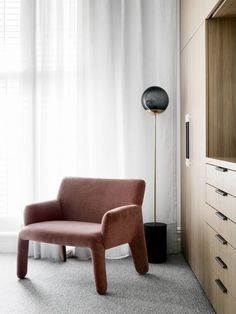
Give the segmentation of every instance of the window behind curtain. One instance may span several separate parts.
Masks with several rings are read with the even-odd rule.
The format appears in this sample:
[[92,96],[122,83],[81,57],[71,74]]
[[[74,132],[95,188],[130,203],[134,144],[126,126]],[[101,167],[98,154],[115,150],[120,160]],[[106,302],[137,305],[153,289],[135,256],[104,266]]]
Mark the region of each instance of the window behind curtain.
[[23,149],[20,144],[22,133],[22,112],[20,94],[20,7],[20,0],[0,0],[0,217],[7,216],[14,216],[13,211],[19,204],[19,197],[20,193],[14,191],[15,187],[20,184],[20,177],[19,170],[21,166],[21,149]]
[[[40,11],[41,6],[37,7],[41,2],[26,0],[0,0],[0,233],[1,231],[1,223],[6,218],[18,217],[22,219],[22,212],[25,205],[35,200],[37,193],[42,197],[35,186],[38,178],[38,161],[41,157],[39,149],[40,144],[36,135],[40,121],[40,114],[36,118],[36,101],[42,105],[39,110],[46,114],[46,121],[49,114],[46,110],[51,110],[58,107],[58,103],[50,102],[50,106],[46,107],[45,102],[41,99],[40,88],[36,96],[34,82],[35,74],[39,83],[44,79],[44,75],[50,73],[55,79],[56,86],[61,82],[62,70],[68,82],[67,105],[68,105],[68,95],[73,98],[71,86],[76,82],[77,71],[76,73],[77,54],[76,47],[78,39],[76,35],[77,21],[76,17],[77,11],[77,1],[73,0],[60,2],[56,0],[48,2],[48,4],[56,18],[58,10],[60,14],[59,23],[54,30],[55,18],[47,23],[37,25],[36,30],[34,24],[37,20],[34,9],[38,8],[39,23],[46,13]],[[63,47],[58,46],[58,28],[63,36]],[[50,50],[47,46],[47,36],[44,37],[44,30],[47,34],[50,29]],[[44,130],[48,136],[48,130],[44,125]],[[54,125],[50,124],[50,135]],[[64,10],[59,10],[62,3]],[[69,82],[68,77],[73,77]],[[63,27],[59,24],[63,21]],[[54,184],[55,188],[59,185]],[[63,63],[63,69],[60,68]]]

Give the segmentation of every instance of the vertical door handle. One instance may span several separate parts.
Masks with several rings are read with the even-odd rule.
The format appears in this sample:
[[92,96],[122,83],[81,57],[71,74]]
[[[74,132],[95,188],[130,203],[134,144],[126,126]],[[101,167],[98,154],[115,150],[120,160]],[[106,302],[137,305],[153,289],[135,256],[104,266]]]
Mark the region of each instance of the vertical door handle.
[[185,151],[186,155],[185,157],[186,159],[186,166],[189,166],[190,162],[190,137],[189,139],[190,133],[190,119],[188,114],[186,114],[185,117],[185,127],[186,143]]

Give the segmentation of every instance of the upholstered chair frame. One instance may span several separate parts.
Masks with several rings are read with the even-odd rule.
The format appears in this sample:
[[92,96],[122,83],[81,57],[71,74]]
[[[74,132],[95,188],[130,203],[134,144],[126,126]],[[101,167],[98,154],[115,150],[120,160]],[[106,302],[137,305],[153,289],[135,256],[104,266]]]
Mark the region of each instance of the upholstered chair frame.
[[24,213],[24,227],[20,232],[18,238],[17,265],[17,276],[21,279],[25,278],[27,272],[29,240],[58,244],[60,249],[61,260],[66,261],[66,245],[73,246],[89,247],[91,249],[94,271],[96,289],[99,294],[105,294],[107,289],[107,280],[105,262],[105,250],[125,243],[129,244],[136,270],[140,274],[145,274],[148,270],[148,265],[147,254],[144,236],[142,213],[141,207],[142,205],[145,187],[145,183],[143,180],[78,178],[65,178],[62,182],[59,191],[57,199],[51,201],[33,204],[26,206]]

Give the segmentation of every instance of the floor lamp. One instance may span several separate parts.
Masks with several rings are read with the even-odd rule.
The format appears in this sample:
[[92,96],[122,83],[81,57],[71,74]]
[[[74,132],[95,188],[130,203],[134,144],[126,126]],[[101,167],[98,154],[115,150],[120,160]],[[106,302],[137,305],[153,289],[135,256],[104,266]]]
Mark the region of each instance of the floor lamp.
[[163,112],[167,108],[169,101],[168,95],[165,90],[160,87],[152,86],[145,90],[142,96],[142,105],[145,110],[154,114],[154,185],[153,183],[154,188],[153,195],[154,199],[153,208],[153,222],[149,222],[144,224],[145,237],[147,246],[148,255],[148,259],[150,263],[161,263],[166,261],[167,251],[167,226],[165,223],[157,222],[156,213],[157,213],[156,206],[156,186],[157,176],[156,159],[157,155],[156,146],[156,121],[157,115]]

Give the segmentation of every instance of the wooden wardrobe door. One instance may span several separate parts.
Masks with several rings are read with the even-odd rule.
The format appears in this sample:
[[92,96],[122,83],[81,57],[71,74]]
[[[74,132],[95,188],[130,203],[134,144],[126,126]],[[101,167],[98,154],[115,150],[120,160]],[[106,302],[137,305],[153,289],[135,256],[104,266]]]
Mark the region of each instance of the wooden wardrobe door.
[[[181,115],[182,161],[182,232],[183,252],[191,267],[200,281],[202,282],[203,278],[203,212],[205,205],[205,138],[205,123],[206,119],[205,114],[206,111],[205,106],[205,49],[205,26],[204,22],[181,53]],[[186,113],[190,116],[189,131],[190,165],[186,167],[185,160],[185,117]]]

